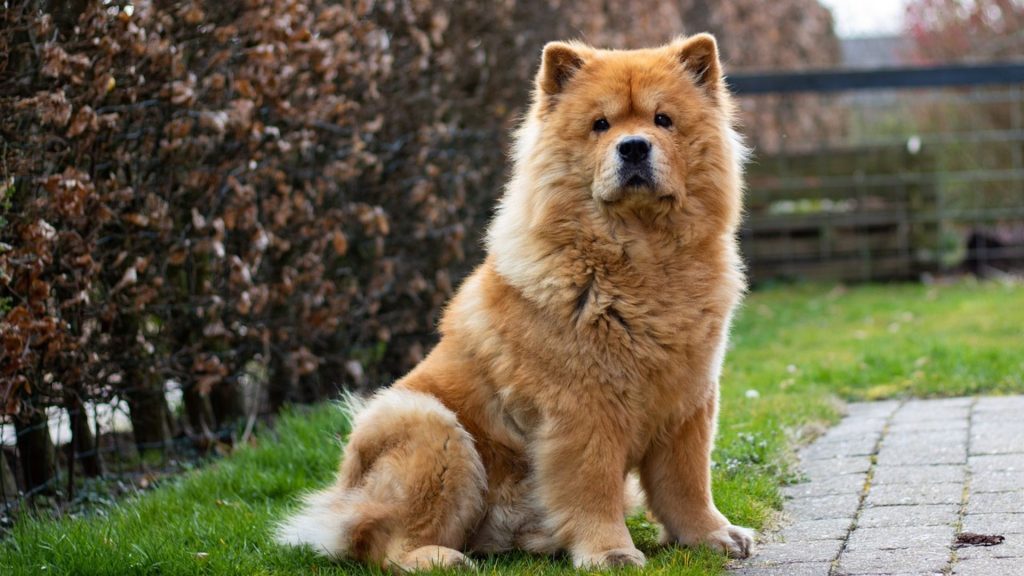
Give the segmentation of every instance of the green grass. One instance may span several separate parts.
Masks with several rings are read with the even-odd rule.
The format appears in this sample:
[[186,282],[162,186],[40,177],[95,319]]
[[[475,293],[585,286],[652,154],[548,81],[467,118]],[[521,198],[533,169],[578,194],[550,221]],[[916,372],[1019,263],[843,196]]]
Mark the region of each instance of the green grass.
[[[814,286],[778,288],[753,294],[738,318],[724,376],[720,436],[716,453],[715,488],[718,505],[734,522],[764,528],[781,502],[777,487],[791,478],[786,458],[798,432],[837,419],[840,409],[837,398],[854,400],[912,396],[1024,392],[1024,286],[965,283],[947,286],[889,285],[848,289]],[[306,412],[285,414],[273,431],[263,431],[258,444],[215,464],[166,482],[163,486],[122,503],[98,509],[84,518],[22,520],[0,545],[0,563],[4,574],[367,574],[380,572],[349,563],[332,564],[306,551],[278,547],[268,540],[271,524],[292,505],[296,494],[331,480],[347,425],[336,408],[325,406]],[[629,521],[636,543],[650,557],[646,573],[694,575],[720,573],[725,560],[712,552],[655,548],[653,527],[638,517]],[[479,559],[484,573],[549,575],[573,572],[566,557],[550,559],[513,554]]]

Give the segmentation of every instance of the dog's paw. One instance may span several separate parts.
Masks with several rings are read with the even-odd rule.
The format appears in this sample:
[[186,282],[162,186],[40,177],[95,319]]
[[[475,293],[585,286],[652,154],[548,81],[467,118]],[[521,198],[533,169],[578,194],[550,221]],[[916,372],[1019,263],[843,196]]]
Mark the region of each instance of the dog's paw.
[[750,556],[754,547],[755,532],[748,528],[729,524],[707,534],[701,543],[705,544],[714,549],[723,552],[731,558],[746,558]]
[[601,569],[616,567],[624,567],[629,566],[642,567],[646,564],[646,559],[643,553],[634,547],[627,548],[617,548],[603,551],[591,554],[573,554],[574,565],[578,568]]
[[460,552],[450,548],[439,546],[423,546],[406,554],[397,561],[391,561],[392,567],[402,572],[415,572],[436,569],[468,568],[472,569],[474,565],[470,559]]

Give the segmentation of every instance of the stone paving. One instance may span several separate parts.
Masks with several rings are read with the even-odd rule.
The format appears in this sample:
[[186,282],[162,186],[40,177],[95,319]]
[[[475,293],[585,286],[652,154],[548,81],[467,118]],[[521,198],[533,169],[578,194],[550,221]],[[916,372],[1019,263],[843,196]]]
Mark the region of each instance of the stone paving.
[[[957,575],[964,576],[1024,576],[1024,395],[1020,396],[874,402],[850,405],[847,417],[799,454],[805,482],[783,488],[786,499],[781,530],[767,536],[752,558],[732,565],[733,576]],[[953,547],[958,534],[966,532],[1004,535],[1004,543],[985,547]]]

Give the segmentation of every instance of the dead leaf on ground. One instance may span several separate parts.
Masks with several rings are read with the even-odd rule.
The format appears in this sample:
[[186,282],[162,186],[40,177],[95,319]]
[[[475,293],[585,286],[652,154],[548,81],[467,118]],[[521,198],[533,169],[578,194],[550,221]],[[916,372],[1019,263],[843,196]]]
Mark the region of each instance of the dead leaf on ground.
[[1006,538],[1002,535],[990,535],[967,532],[958,534],[954,548],[960,548],[970,546],[993,546],[1003,543]]

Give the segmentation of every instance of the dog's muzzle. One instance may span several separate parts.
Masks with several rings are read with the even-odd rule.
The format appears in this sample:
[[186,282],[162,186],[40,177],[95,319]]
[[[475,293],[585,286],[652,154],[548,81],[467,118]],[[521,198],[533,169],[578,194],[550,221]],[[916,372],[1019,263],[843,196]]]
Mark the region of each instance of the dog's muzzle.
[[620,162],[619,171],[619,184],[625,188],[642,188],[653,189],[654,181],[650,155],[652,148],[651,143],[645,138],[637,136],[630,136],[621,140],[617,146],[617,150]]

